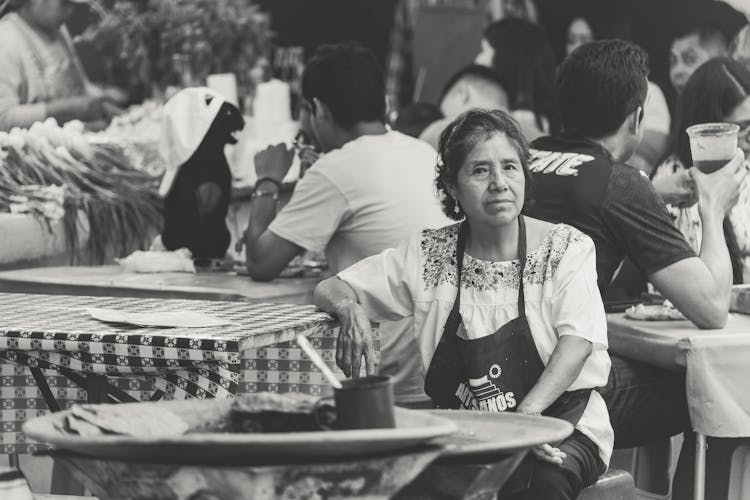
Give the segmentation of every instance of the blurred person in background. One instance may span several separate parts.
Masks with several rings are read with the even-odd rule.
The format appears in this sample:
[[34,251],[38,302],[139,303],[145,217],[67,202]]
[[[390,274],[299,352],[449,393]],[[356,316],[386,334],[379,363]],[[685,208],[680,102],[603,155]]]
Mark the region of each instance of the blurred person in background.
[[13,127],[27,127],[36,122],[51,117],[62,123],[75,119],[91,123],[95,127],[101,128],[111,117],[121,113],[120,105],[125,102],[127,96],[115,89],[101,89],[88,81],[64,23],[71,16],[74,3],[88,3],[88,0],[6,0],[0,4],[0,130],[8,130]]
[[394,22],[390,36],[389,49],[385,67],[386,81],[386,92],[391,108],[396,110],[411,103],[414,95],[416,74],[413,57],[414,53],[413,45],[416,27],[421,9],[433,7],[442,7],[479,10],[489,22],[507,18],[522,18],[537,22],[537,10],[533,0],[398,0],[395,9]]
[[[300,116],[303,130],[309,130],[313,141],[324,155],[313,164],[296,186],[289,202],[277,214],[280,185],[292,164],[294,151],[282,143],[263,150],[254,157],[257,177],[245,239],[247,271],[254,280],[265,281],[275,279],[291,260],[305,251],[325,254],[330,270],[336,273],[364,258],[394,246],[413,232],[426,226],[438,228],[451,222],[442,212],[434,185],[436,152],[426,143],[387,128],[385,124],[385,99],[382,72],[372,51],[357,43],[320,46],[302,74],[303,109]],[[380,323],[381,364],[380,372],[393,378],[396,401],[400,404],[420,404],[429,401],[423,389],[424,371],[415,339],[413,320],[405,320]]]
[[559,114],[554,88],[554,81],[557,64],[554,53],[545,30],[529,21],[521,19],[504,19],[490,25],[485,31],[481,44],[481,50],[474,63],[492,68],[508,94],[509,108],[513,117],[518,121],[528,141],[538,137],[558,130]]
[[445,118],[435,121],[426,128],[419,137],[437,149],[440,135],[447,126],[462,113],[475,108],[489,110],[508,110],[508,97],[500,81],[492,69],[480,65],[472,64],[462,69],[452,77],[445,86],[440,101],[440,110]]
[[[689,167],[693,165],[688,135],[685,130],[690,126],[701,123],[720,122],[734,123],[740,126],[738,145],[746,154],[750,154],[750,70],[738,62],[725,57],[707,61],[690,77],[679,99],[673,135],[670,146],[670,155],[662,162],[654,173],[653,182],[664,199],[677,226],[697,253],[701,250],[702,226],[694,187],[688,172]],[[743,271],[750,269],[750,192],[743,188],[737,203],[724,222],[724,231],[732,262],[734,284],[743,283]]]
[[[566,43],[566,54],[568,55],[580,46],[593,40],[610,39],[619,39],[632,41],[632,33],[630,23],[624,10],[619,4],[608,2],[594,3],[583,11],[580,16],[574,18],[568,28]],[[647,98],[645,103],[643,124],[644,132],[643,140],[629,163],[650,174],[667,151],[671,121],[670,113],[667,102],[661,89],[657,84],[649,81]]]
[[726,37],[718,28],[709,24],[699,23],[683,25],[676,32],[671,44],[670,57],[670,80],[677,94],[681,93],[691,75],[704,63],[710,59],[717,57],[726,57],[728,53],[728,45]]

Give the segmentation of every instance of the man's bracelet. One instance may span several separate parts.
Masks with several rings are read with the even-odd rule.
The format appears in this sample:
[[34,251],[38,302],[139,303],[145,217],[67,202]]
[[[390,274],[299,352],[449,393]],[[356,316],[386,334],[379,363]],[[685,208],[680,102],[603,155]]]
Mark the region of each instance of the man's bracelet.
[[255,184],[255,189],[256,191],[262,182],[267,181],[273,183],[280,192],[282,187],[282,182],[270,177],[264,177],[259,179],[258,179]]
[[262,191],[255,189],[257,190],[254,190],[251,196],[251,200],[256,198],[263,197],[270,197],[270,198],[278,203],[279,199],[278,193],[277,192],[267,191]]

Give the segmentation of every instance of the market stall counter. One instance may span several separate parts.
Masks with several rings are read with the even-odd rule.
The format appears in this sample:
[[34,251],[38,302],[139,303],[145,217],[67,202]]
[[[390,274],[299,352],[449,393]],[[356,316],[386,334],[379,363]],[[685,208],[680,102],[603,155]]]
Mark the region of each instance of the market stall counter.
[[700,330],[688,321],[641,321],[629,319],[624,314],[608,314],[608,330],[610,350],[619,355],[664,368],[675,370],[686,370],[686,391],[692,425],[697,434],[696,449],[695,499],[704,499],[706,456],[706,436],[721,438],[750,438],[750,392],[747,385],[747,361],[750,357],[750,315],[731,313],[726,326],[720,330]]
[[[21,427],[26,420],[82,402],[119,402],[163,399],[224,398],[239,394],[263,391],[326,394],[330,389],[320,373],[302,353],[293,340],[298,333],[304,334],[334,369],[336,333],[336,322],[313,306],[260,303],[0,293],[0,391],[2,426],[0,454],[21,454],[36,451],[38,444],[24,440]],[[90,316],[88,308],[108,308],[127,313],[196,312],[229,321],[230,325],[199,328],[141,328],[130,325],[104,323]]]
[[12,293],[32,293],[132,297],[171,298],[235,301],[239,300],[287,303],[294,304],[312,304],[313,289],[322,278],[321,274],[287,278],[281,278],[268,282],[254,282],[247,276],[234,271],[221,272],[217,271],[192,273],[175,272],[163,273],[138,273],[126,271],[119,265],[101,266],[65,266],[23,269],[0,272],[0,291]]

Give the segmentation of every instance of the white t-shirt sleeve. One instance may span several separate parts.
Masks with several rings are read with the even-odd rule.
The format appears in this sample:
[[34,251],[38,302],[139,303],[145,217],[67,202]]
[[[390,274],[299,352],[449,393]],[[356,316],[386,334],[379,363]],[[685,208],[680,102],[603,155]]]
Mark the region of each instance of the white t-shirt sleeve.
[[363,307],[372,321],[393,321],[413,316],[414,312],[414,304],[412,291],[419,264],[418,259],[419,246],[416,237],[403,242],[395,248],[386,249],[380,253],[364,259],[339,273],[338,277],[350,285],[357,295],[358,301]]
[[270,225],[269,230],[278,236],[304,248],[308,251],[322,253],[338,228],[343,220],[350,215],[351,211],[348,202],[344,196],[328,178],[314,168],[307,171],[305,176],[297,184],[289,202],[280,212]]
[[608,345],[606,316],[601,296],[597,286],[595,251],[594,242],[587,236],[581,235],[569,243],[555,273],[554,280],[554,290],[551,300],[552,323],[558,336],[573,335],[589,340],[594,345],[594,349],[606,349]]
[[669,109],[664,95],[659,86],[651,82],[648,82],[648,97],[644,109],[644,119],[643,123],[644,129],[669,135],[671,123],[671,119]]

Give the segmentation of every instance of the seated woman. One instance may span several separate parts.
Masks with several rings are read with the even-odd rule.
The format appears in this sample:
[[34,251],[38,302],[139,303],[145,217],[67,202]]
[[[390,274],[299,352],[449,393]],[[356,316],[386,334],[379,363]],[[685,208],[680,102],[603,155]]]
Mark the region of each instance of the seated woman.
[[399,246],[363,260],[320,284],[314,293],[317,306],[337,316],[341,325],[337,348],[337,363],[347,375],[358,374],[364,354],[368,373],[374,371],[370,320],[392,320],[414,316],[416,334],[426,372],[425,387],[435,406],[550,415],[569,420],[575,427],[574,434],[562,442],[540,446],[526,459],[503,490],[501,498],[575,499],[581,489],[595,482],[607,467],[613,444],[613,433],[604,401],[595,389],[606,384],[610,367],[607,345],[606,318],[596,282],[595,249],[591,239],[569,225],[555,225],[521,216],[529,185],[529,149],[517,123],[502,111],[471,110],[461,115],[440,135],[437,183],[446,215],[459,222],[437,230],[424,230]]
[[[738,145],[746,155],[750,154],[750,71],[740,63],[727,58],[717,58],[704,63],[689,79],[678,102],[669,155],[657,168],[653,176],[654,185],[663,197],[678,227],[696,251],[701,252],[701,220],[688,169],[692,162],[689,140],[686,129],[692,125],[710,122],[730,122],[740,125]],[[735,284],[750,281],[750,190],[744,188],[737,203],[723,223],[732,264]]]
[[519,122],[526,137],[530,142],[543,135],[558,132],[559,118],[554,82],[557,64],[554,52],[544,29],[526,20],[510,18],[495,22],[484,30],[481,50],[474,63],[493,68],[507,93],[512,116]]
[[104,122],[122,111],[115,103],[124,101],[125,97],[122,93],[113,89],[105,91],[94,86],[87,79],[75,52],[70,36],[62,23],[70,16],[73,3],[83,3],[87,0],[0,0],[0,130],[8,130],[13,127],[27,127],[37,121],[42,121],[48,117],[55,117],[60,123],[75,119],[90,122]]

